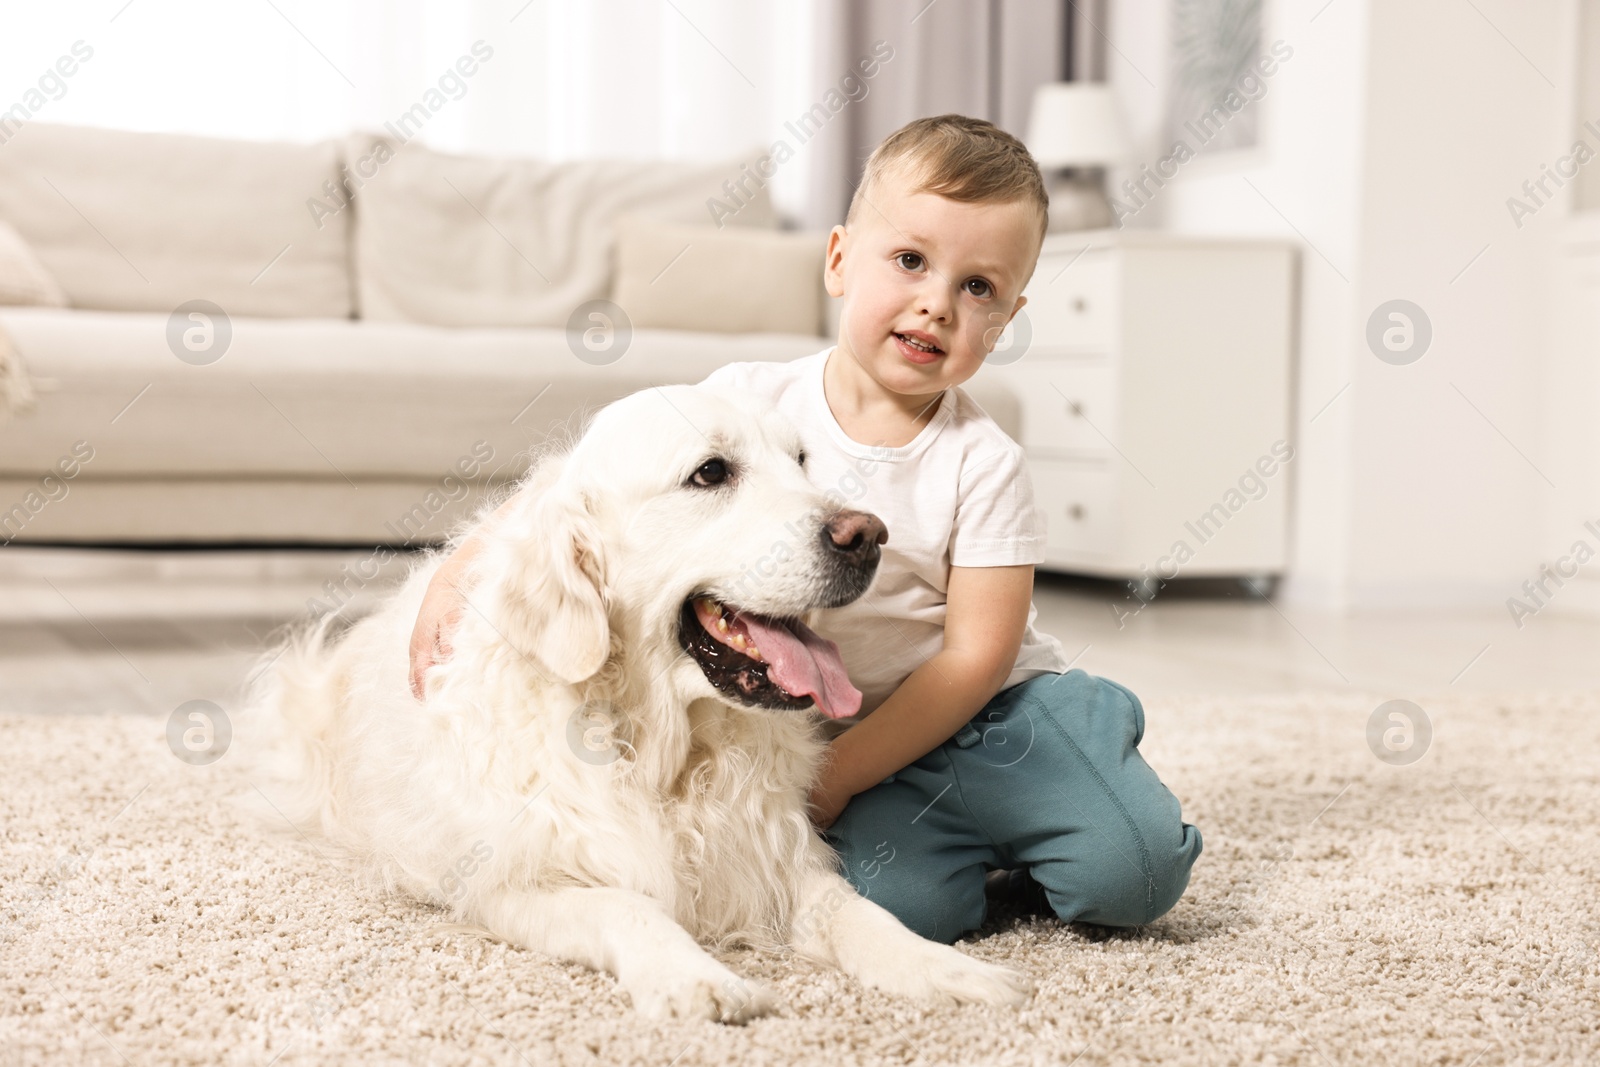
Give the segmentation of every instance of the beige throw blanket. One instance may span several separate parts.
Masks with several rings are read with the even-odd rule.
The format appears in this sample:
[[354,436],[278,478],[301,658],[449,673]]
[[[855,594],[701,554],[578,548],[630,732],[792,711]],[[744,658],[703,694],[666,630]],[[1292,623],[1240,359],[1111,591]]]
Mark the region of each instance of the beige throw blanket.
[[22,361],[3,325],[0,325],[0,422],[12,416],[32,409],[36,398]]

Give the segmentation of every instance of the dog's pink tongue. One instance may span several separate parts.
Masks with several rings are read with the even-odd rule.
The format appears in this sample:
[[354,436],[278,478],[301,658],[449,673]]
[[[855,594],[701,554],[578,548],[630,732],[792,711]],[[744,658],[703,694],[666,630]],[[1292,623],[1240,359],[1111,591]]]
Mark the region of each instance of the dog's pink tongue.
[[854,716],[860,709],[863,697],[860,691],[850,682],[836,643],[823,637],[797,620],[793,630],[780,623],[770,622],[750,613],[740,613],[737,618],[743,622],[768,665],[768,678],[793,696],[810,695],[821,712],[832,719]]

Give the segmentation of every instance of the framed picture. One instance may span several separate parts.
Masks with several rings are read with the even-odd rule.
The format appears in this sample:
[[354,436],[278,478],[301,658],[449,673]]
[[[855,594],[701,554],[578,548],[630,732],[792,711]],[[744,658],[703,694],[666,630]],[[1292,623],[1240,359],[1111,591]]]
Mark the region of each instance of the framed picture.
[[1259,137],[1257,109],[1249,105],[1264,91],[1255,65],[1261,53],[1263,28],[1263,0],[1170,0],[1170,41],[1168,68],[1167,144],[1182,141],[1197,151],[1203,145],[1207,151],[1255,148]]

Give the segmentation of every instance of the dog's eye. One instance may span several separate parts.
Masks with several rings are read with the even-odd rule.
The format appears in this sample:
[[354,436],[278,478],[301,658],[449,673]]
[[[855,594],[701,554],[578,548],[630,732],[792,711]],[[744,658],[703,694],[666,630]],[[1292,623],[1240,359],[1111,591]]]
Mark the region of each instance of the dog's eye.
[[691,479],[696,486],[707,487],[721,484],[727,479],[729,471],[726,464],[722,459],[714,458],[707,461],[698,468]]
[[803,467],[805,462],[806,454],[802,449],[797,456],[797,463]]

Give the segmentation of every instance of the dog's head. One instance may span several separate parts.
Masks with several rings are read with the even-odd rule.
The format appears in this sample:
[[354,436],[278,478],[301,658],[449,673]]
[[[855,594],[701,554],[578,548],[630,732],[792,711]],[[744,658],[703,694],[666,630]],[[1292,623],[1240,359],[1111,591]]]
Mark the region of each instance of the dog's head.
[[888,531],[874,515],[842,507],[808,481],[799,434],[779,411],[718,387],[670,386],[638,392],[601,409],[571,452],[546,458],[530,476],[526,502],[501,527],[494,568],[503,572],[499,609],[511,639],[569,685],[582,682],[597,673],[612,652],[613,635],[656,684],[678,686],[685,701],[713,695],[736,705],[772,709],[816,708],[831,717],[855,715],[862,696],[849,682],[836,645],[808,628],[802,617],[815,609],[843,606],[860,597],[871,584]]

